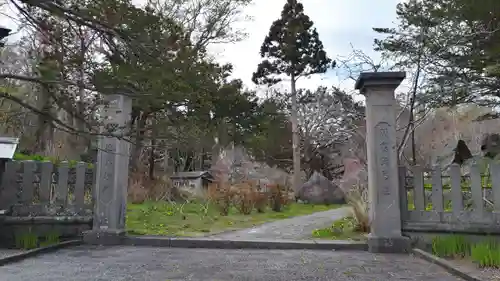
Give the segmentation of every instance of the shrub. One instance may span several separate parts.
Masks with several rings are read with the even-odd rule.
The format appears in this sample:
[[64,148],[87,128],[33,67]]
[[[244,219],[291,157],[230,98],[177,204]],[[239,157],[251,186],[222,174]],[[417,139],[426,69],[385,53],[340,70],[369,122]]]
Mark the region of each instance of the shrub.
[[129,178],[128,195],[129,200],[133,203],[141,203],[147,200],[151,201],[170,200],[175,200],[179,199],[180,195],[179,191],[172,185],[171,180],[167,177],[152,179],[144,172],[137,171],[130,174]]
[[293,192],[291,192],[289,187],[285,185],[282,185],[278,184],[279,192],[280,193],[279,198],[281,206],[284,207],[288,206],[291,202],[293,202],[295,197]]
[[267,192],[261,191],[257,191],[255,197],[255,209],[260,213],[264,213],[266,209],[269,199],[269,193]]
[[356,231],[363,232],[370,232],[370,223],[368,195],[368,174],[366,170],[366,166],[361,160],[354,158],[346,158],[344,161],[344,168],[345,166],[344,174],[340,182],[340,186],[345,196],[346,201],[351,207],[353,217],[356,223]]
[[239,203],[236,205],[238,210],[241,214],[247,215],[251,214],[252,211],[254,207],[254,202],[251,194],[247,192],[244,192],[239,198]]
[[233,195],[230,187],[228,183],[222,182],[213,182],[209,184],[207,194],[207,199],[214,204],[219,211],[220,215],[227,216],[229,212]]
[[270,184],[268,186],[270,194],[270,202],[272,210],[276,212],[280,212],[282,211],[283,203],[284,199],[283,198],[282,186],[278,184]]
[[236,207],[241,214],[247,215],[251,213],[255,205],[256,200],[257,196],[257,191],[255,186],[253,182],[244,182],[230,186],[234,194],[233,198],[233,202]]
[[342,181],[340,186],[345,195],[346,201],[351,207],[353,217],[356,223],[356,231],[363,232],[370,232],[369,204],[368,199],[368,178],[365,166],[361,165],[357,160],[348,165],[345,164],[347,167]]
[[149,200],[155,201],[166,200],[176,200],[180,198],[180,193],[178,189],[174,187],[170,178],[166,176],[160,177],[154,179],[150,179],[148,183],[149,189]]
[[370,222],[369,215],[368,204],[367,200],[365,200],[363,192],[363,188],[358,186],[354,186],[350,191],[350,192],[346,194],[346,201],[351,207],[353,217],[356,223],[355,228],[356,231],[369,233],[370,229]]
[[132,175],[129,178],[128,195],[128,199],[131,203],[135,204],[139,204],[142,203],[148,199],[148,193],[145,187],[144,187],[142,179],[139,176],[135,175],[136,176]]

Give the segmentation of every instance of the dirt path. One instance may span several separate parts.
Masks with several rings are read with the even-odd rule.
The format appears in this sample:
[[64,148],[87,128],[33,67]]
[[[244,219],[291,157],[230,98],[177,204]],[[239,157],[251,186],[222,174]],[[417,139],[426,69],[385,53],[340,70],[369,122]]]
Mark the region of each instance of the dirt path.
[[336,209],[314,213],[310,215],[296,217],[263,224],[253,228],[240,230],[214,235],[213,237],[228,239],[243,239],[247,240],[256,239],[306,239],[310,238],[314,229],[327,227],[334,221],[342,218],[350,214],[349,206]]

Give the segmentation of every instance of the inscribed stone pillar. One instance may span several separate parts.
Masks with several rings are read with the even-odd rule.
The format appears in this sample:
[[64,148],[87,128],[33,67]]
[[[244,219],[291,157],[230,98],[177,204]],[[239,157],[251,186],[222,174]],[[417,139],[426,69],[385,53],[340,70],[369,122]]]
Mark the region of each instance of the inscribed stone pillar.
[[399,189],[396,132],[396,112],[394,92],[405,77],[405,72],[375,72],[373,73],[362,73],[358,79],[355,86],[366,98],[366,130],[368,182],[370,207],[371,230],[368,240],[369,252],[407,252],[411,246],[408,238],[401,235],[401,217]]
[[106,104],[102,115],[104,119],[102,129],[102,134],[99,139],[99,147],[95,172],[95,197],[94,208],[93,229],[85,234],[84,239],[87,243],[104,245],[109,244],[119,244],[122,236],[125,234],[125,223],[127,196],[130,143],[122,138],[127,135],[126,129],[130,119],[132,102],[130,97],[116,94],[105,96]]

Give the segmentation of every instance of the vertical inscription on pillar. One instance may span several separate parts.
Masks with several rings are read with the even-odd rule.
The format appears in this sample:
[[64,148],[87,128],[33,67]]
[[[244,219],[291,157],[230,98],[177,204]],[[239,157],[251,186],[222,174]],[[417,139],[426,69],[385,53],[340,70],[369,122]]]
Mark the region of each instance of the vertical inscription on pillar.
[[118,151],[117,139],[108,135],[115,132],[112,131],[116,121],[116,101],[111,100],[104,110],[102,133],[103,134],[100,138],[100,148],[97,166],[100,175],[98,179],[97,190],[98,207],[99,211],[97,215],[98,223],[100,229],[105,229],[112,228],[113,208],[113,202],[115,199],[114,191],[116,183],[115,180],[115,167],[118,160],[116,156]]
[[102,175],[101,182],[102,192],[103,196],[101,197],[101,201],[106,204],[112,201],[113,197],[112,195],[114,182],[114,163],[115,161],[114,156],[116,149],[112,142],[114,141],[110,138],[106,138],[104,142],[105,142],[105,147],[103,153],[102,162],[103,160]]
[[114,173],[116,146],[113,139],[108,137],[103,136],[101,140],[102,142],[101,151],[99,151],[100,156],[99,158],[100,162],[97,166],[100,171],[100,177],[96,180],[98,180],[98,188],[97,192],[99,208],[100,209],[99,216],[99,224],[100,228],[108,228],[110,223],[109,218],[111,205],[114,196],[113,192],[114,182]]
[[391,188],[390,186],[391,182],[390,177],[392,176],[390,170],[392,165],[390,157],[390,151],[392,145],[390,136],[389,132],[390,126],[387,122],[379,122],[375,127],[376,142],[375,143],[377,151],[377,169],[380,174],[378,184],[380,184],[380,193],[384,195],[391,195]]
[[117,95],[107,95],[104,97],[107,103],[103,108],[102,117],[101,135],[99,139],[99,144],[98,159],[96,167],[97,174],[96,176],[95,195],[96,197],[93,229],[98,232],[112,229],[116,233],[124,232],[125,222],[127,191],[128,175],[128,167],[130,144],[121,138],[126,134],[125,130],[130,119],[132,100],[128,97],[116,94]]

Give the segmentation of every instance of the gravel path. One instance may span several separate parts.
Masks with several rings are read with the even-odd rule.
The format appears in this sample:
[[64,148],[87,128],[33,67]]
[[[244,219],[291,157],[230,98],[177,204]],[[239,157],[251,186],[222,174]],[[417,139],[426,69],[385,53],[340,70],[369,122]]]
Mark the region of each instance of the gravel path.
[[365,281],[384,280],[393,281],[397,280],[414,281],[460,281],[439,267],[409,255],[372,254],[367,252],[314,251],[246,250],[225,250],[131,247],[100,247],[80,246],[25,260],[21,262],[0,267],[0,280],[19,281],[120,281],[130,280],[147,281],[178,281],[182,280],[201,281],[227,281],[231,280],[262,281],[313,281],[317,280],[332,281],[346,281],[350,280]]
[[296,217],[263,224],[249,229],[239,230],[215,235],[212,237],[216,237],[226,239],[279,239],[306,239],[310,238],[313,230],[319,228],[323,228],[329,226],[334,221],[349,215],[350,211],[349,206],[336,209],[314,213],[310,215]]

